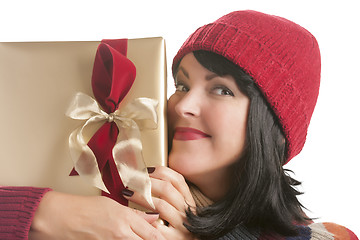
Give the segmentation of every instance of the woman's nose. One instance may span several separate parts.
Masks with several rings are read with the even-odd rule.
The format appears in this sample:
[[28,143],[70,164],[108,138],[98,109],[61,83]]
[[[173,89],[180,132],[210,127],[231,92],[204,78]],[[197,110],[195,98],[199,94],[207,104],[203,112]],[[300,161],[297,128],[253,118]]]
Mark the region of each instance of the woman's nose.
[[201,103],[201,96],[195,91],[190,90],[190,91],[185,94],[177,103],[175,107],[175,111],[176,111],[178,115],[186,118],[193,117],[197,117],[200,115]]

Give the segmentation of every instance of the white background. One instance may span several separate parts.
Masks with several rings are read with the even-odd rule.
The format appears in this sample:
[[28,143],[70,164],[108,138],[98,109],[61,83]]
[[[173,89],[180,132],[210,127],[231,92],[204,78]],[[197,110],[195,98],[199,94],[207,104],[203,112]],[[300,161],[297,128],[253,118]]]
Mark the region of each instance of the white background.
[[322,55],[322,80],[319,98],[308,134],[308,139],[302,152],[289,163],[286,167],[294,171],[297,179],[304,183],[300,189],[306,193],[300,197],[303,204],[312,211],[307,213],[312,217],[319,217],[319,221],[332,221],[348,227],[360,236],[360,211],[359,176],[360,158],[359,154],[360,142],[360,117],[359,96],[360,78],[359,74],[360,64],[360,13],[360,6],[357,0],[328,1],[313,0],[291,1],[246,0],[230,1],[225,0],[207,1],[186,0],[178,1],[149,1],[123,0],[81,1],[72,0],[50,1],[0,0],[0,41],[80,41],[100,40],[104,38],[137,38],[162,36],[166,39],[169,75],[169,93],[173,92],[173,86],[170,69],[172,58],[182,43],[197,27],[210,22],[231,11],[245,9],[251,9],[281,16],[296,22],[311,31],[318,40]]

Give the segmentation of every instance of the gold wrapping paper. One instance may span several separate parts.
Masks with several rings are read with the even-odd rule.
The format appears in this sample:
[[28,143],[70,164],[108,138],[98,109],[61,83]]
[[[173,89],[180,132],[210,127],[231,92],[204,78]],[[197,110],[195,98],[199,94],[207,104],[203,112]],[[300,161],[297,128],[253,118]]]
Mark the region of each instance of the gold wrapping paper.
[[[42,42],[0,43],[0,109],[1,113],[0,128],[1,135],[0,146],[0,185],[49,187],[55,190],[74,194],[89,195],[98,195],[101,191],[86,182],[78,176],[69,176],[73,163],[69,151],[68,139],[71,132],[83,123],[69,118],[65,114],[74,95],[79,91],[93,97],[91,86],[91,77],[95,54],[99,42]],[[124,106],[136,98],[143,97],[155,99],[159,101],[157,109],[158,127],[154,130],[145,130],[141,132],[141,136],[143,147],[143,158],[147,166],[166,165],[167,155],[166,109],[166,70],[165,47],[163,38],[145,38],[143,39],[129,39],[127,56],[136,66],[136,79],[130,91],[119,107]]]

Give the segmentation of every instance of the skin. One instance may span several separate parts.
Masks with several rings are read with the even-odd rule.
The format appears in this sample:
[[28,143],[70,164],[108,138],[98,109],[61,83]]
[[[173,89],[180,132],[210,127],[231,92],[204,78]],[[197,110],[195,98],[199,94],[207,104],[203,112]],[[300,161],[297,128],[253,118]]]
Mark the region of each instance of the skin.
[[[243,151],[245,143],[246,123],[250,99],[239,90],[232,76],[219,76],[211,72],[198,63],[191,52],[182,59],[176,78],[176,91],[170,98],[168,102],[169,137],[172,142],[172,147],[169,157],[169,167],[158,166],[149,174],[151,179],[154,210],[135,192],[132,196],[124,195],[128,200],[136,203],[158,214],[148,214],[125,207],[108,198],[100,196],[89,197],[64,194],[53,191],[45,194],[34,216],[29,235],[29,239],[108,239],[170,239],[174,240],[189,239],[194,239],[183,225],[186,220],[185,210],[189,207],[195,207],[195,203],[185,179],[196,185],[206,196],[215,201],[222,198],[227,192],[231,176],[231,167],[239,158]],[[157,220],[159,217],[169,223],[168,227]],[[185,132],[178,131],[179,127],[184,127]]]
[[158,215],[148,215],[142,212],[131,209],[125,206],[121,205],[109,198],[100,196],[78,196],[52,191],[45,194],[40,203],[35,213],[29,233],[29,240],[43,240],[48,239],[61,240],[79,240],[86,239],[90,240],[97,239],[97,240],[104,239],[112,240],[119,239],[165,239],[158,230],[157,230],[150,224],[158,219]]
[[233,77],[229,75],[223,76],[219,76],[208,70],[198,63],[194,56],[191,52],[183,58],[179,66],[179,69],[176,75],[176,92],[170,98],[168,102],[168,112],[170,139],[173,135],[177,127],[190,127],[202,131],[208,136],[200,139],[186,141],[173,139],[172,144],[172,149],[169,156],[169,167],[180,173],[189,181],[196,185],[207,196],[215,201],[221,199],[227,191],[231,177],[230,168],[240,157],[243,151],[245,143],[246,127],[247,118],[250,101],[248,97],[240,91]]

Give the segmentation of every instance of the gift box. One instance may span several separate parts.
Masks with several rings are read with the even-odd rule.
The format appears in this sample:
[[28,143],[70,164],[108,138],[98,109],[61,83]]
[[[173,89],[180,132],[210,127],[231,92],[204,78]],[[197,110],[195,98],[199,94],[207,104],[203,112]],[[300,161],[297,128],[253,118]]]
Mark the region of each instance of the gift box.
[[[32,42],[0,43],[0,107],[1,111],[0,130],[1,134],[0,145],[0,185],[49,187],[62,192],[85,195],[99,195],[102,189],[104,195],[108,194],[108,186],[97,188],[85,178],[76,175],[76,158],[80,161],[86,176],[89,166],[81,149],[87,148],[95,159],[102,157],[102,153],[97,153],[88,145],[102,126],[107,125],[117,130],[113,147],[106,145],[112,153],[113,159],[104,159],[120,171],[118,162],[114,165],[115,154],[113,149],[118,148],[118,159],[129,153],[129,149],[123,147],[124,143],[129,144],[133,142],[140,143],[134,140],[134,132],[128,140],[125,135],[131,134],[126,130],[120,130],[125,115],[133,123],[132,116],[143,112],[137,108],[136,99],[149,99],[156,102],[154,119],[155,125],[149,128],[140,119],[140,142],[141,148],[137,155],[148,166],[166,165],[167,155],[166,109],[166,64],[164,38],[129,39],[117,40],[79,42]],[[82,139],[79,140],[79,131],[88,123],[81,109],[84,102],[98,109],[96,114],[102,119],[87,126],[87,130],[82,133]],[[104,90],[102,75],[120,75],[122,83],[115,85],[110,80]],[[101,103],[104,91],[108,95],[115,94],[120,100],[106,99]],[[113,170],[104,171],[100,170],[100,174],[90,181],[97,181]],[[146,171],[145,166],[134,164],[138,167],[135,171]],[[72,141],[84,141],[86,146],[76,145]],[[103,109],[106,104],[113,104],[112,109]],[[127,82],[130,77],[134,77],[133,84]],[[133,107],[132,112],[127,109],[129,105]],[[119,111],[118,116],[113,114],[114,110]],[[102,144],[101,135],[97,144]],[[134,69],[125,73],[133,65]]]

